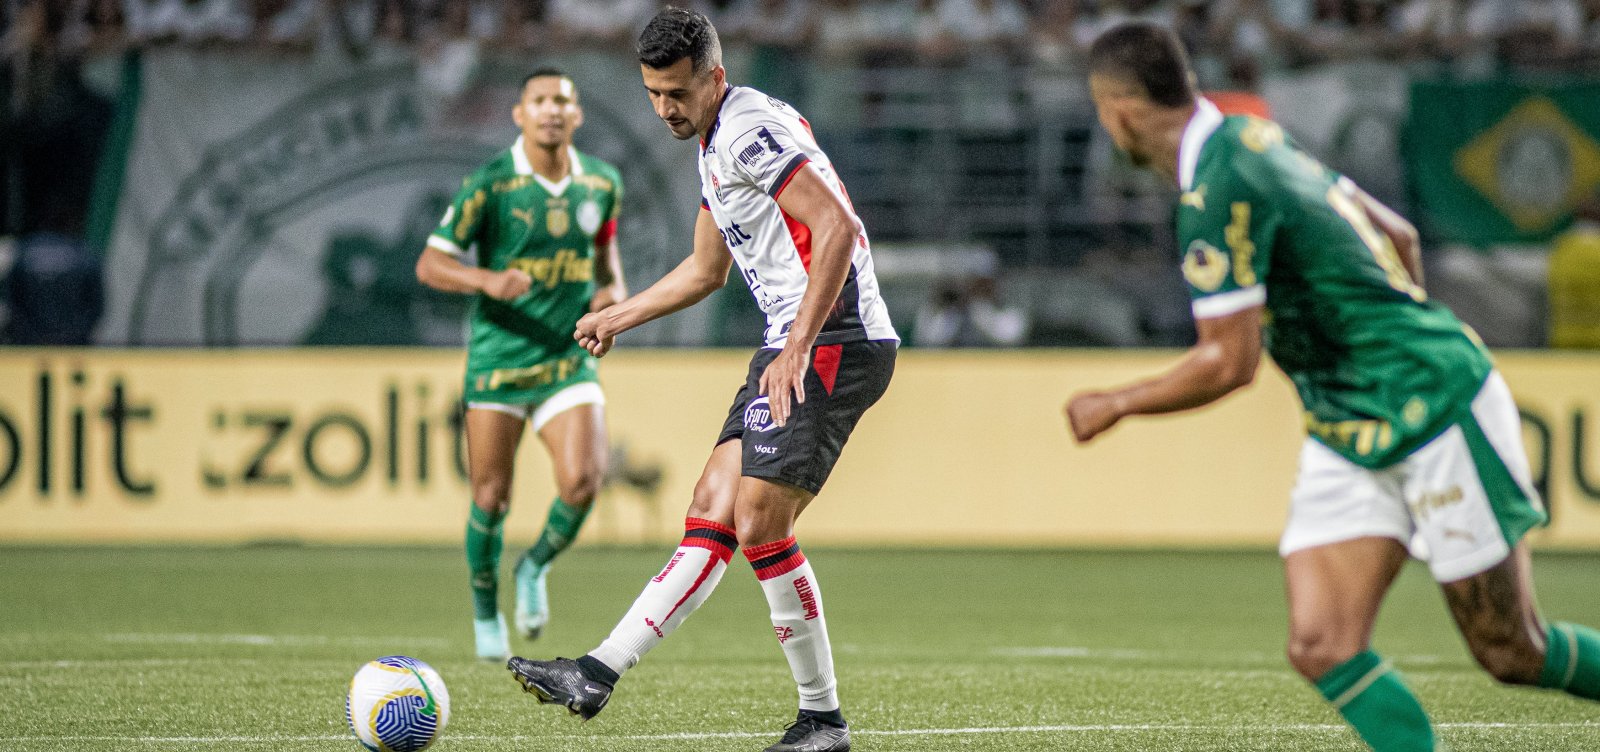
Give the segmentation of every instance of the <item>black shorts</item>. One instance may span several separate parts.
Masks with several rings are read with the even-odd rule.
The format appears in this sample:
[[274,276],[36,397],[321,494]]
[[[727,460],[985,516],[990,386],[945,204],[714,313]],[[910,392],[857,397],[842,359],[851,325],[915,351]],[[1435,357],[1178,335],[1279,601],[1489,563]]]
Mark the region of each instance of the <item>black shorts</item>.
[[891,339],[816,346],[812,351],[812,363],[804,382],[806,402],[792,404],[792,413],[783,428],[772,422],[768,397],[759,395],[761,375],[781,351],[774,349],[759,349],[752,359],[746,382],[737,394],[716,444],[735,439],[742,439],[742,475],[773,480],[796,486],[816,495],[835,466],[844,445],[860,418],[885,392],[894,371],[897,343]]

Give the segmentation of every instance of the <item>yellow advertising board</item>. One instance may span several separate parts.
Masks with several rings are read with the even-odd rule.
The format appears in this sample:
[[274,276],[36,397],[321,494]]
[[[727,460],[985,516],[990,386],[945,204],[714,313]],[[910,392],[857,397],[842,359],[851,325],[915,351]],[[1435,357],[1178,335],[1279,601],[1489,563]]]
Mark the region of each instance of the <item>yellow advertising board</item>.
[[[20,349],[0,352],[0,542],[231,542],[260,540],[454,542],[464,524],[468,494],[459,428],[460,352],[431,350],[133,351]],[[1064,427],[1061,405],[1073,391],[1129,381],[1170,364],[1174,352],[905,352],[887,396],[860,424],[827,487],[800,525],[813,543],[913,545],[1271,545],[1281,528],[1301,435],[1298,405],[1286,380],[1267,364],[1252,387],[1205,411],[1125,422],[1088,447],[1075,447]],[[585,541],[673,540],[699,472],[747,366],[746,351],[618,351],[602,364],[610,431],[639,478],[661,473],[659,486],[616,484],[606,492]],[[1534,540],[1544,547],[1600,547],[1600,356],[1513,353],[1499,361],[1523,408],[1527,445],[1555,518]],[[510,530],[532,538],[554,488],[542,448],[531,436],[521,449]]]

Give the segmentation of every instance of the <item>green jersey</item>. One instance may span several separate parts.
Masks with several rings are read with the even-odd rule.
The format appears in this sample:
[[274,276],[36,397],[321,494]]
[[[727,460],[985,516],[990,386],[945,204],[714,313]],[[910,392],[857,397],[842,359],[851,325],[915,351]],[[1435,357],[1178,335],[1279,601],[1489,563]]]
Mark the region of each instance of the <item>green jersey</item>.
[[1389,238],[1375,228],[1355,197],[1354,185],[1297,147],[1274,122],[1250,117],[1225,117],[1205,100],[1187,127],[1178,153],[1181,195],[1176,226],[1196,319],[1221,316],[1265,304],[1263,341],[1272,358],[1293,382],[1304,405],[1308,433],[1359,466],[1382,469],[1399,461],[1443,431],[1471,402],[1493,367],[1480,341],[1446,307],[1431,301],[1410,276]]
[[478,266],[491,270],[520,269],[532,277],[531,291],[515,300],[501,301],[479,294],[472,300],[466,379],[467,401],[525,403],[541,401],[557,388],[579,380],[595,380],[595,361],[572,339],[577,320],[587,313],[594,292],[597,249],[605,247],[615,235],[622,191],[620,173],[611,165],[570,148],[570,175],[555,184],[532,171],[521,139],[467,177],[428,245],[459,256],[476,246]]

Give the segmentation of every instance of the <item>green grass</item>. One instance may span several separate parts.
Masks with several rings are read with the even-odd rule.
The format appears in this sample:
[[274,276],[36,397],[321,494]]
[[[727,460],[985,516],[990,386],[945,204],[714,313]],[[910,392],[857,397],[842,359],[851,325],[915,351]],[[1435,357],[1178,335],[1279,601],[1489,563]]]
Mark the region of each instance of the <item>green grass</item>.
[[[343,691],[352,672],[368,659],[393,652],[418,656],[441,671],[452,695],[452,719],[437,750],[760,750],[793,715],[794,691],[756,582],[739,558],[711,601],[623,682],[605,713],[585,725],[524,695],[501,667],[472,662],[465,565],[455,549],[257,547],[208,549],[0,548],[0,750],[357,750],[343,720]],[[1270,553],[887,551],[817,549],[810,554],[821,579],[843,696],[859,750],[1362,750],[1353,735],[1281,658],[1285,618],[1278,560]],[[1500,688],[1472,665],[1425,570],[1413,565],[1390,596],[1375,647],[1398,662],[1455,752],[1500,750],[1587,751],[1600,748],[1600,707],[1553,693]],[[533,657],[582,654],[603,637],[669,552],[660,549],[579,549],[567,554],[550,574],[555,620],[540,643],[513,647]],[[1535,568],[1548,615],[1600,624],[1600,600],[1593,596],[1598,556],[1542,556]]]

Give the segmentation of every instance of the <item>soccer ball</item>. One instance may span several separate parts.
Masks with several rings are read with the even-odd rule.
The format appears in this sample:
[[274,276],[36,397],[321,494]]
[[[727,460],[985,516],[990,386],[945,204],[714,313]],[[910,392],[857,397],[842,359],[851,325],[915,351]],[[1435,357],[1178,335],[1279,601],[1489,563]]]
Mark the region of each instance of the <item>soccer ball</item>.
[[374,752],[419,752],[433,743],[443,731],[449,718],[449,695],[442,678],[431,666],[415,658],[395,655],[371,660],[357,671],[350,684],[346,705],[347,720],[354,734],[365,748]]

